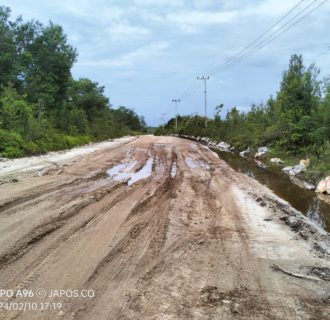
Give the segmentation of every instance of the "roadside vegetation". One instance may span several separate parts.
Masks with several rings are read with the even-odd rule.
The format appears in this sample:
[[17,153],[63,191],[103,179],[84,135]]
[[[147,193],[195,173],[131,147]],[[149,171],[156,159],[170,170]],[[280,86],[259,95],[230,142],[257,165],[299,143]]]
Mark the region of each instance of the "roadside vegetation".
[[69,44],[61,26],[51,23],[44,25],[37,21],[30,21],[26,22],[20,17],[13,21],[10,18],[10,8],[0,6],[0,157],[17,157],[42,153],[52,150],[65,149],[95,141],[127,135],[146,131],[146,125],[143,117],[139,117],[133,110],[123,107],[112,109],[109,100],[104,94],[104,87],[87,78],[73,79],[71,70],[78,57],[77,51]]
[[228,112],[225,118],[221,119],[222,104],[216,107],[213,119],[208,119],[208,128],[204,129],[205,118],[197,115],[178,116],[178,131],[175,130],[175,119],[170,119],[168,123],[156,130],[157,135],[178,133],[183,135],[200,136],[208,137],[216,141],[226,141],[235,147],[237,151],[264,146],[268,146],[271,151],[266,157],[279,157],[288,165],[298,164],[300,159],[311,159],[310,165],[304,175],[306,179],[316,182],[321,177],[330,176],[330,84],[329,79],[319,80],[320,71],[314,64],[305,67],[302,55],[293,54],[290,60],[288,69],[284,72],[279,91],[275,97],[270,97],[266,103],[251,106],[251,110],[245,113],[240,111],[235,107]]

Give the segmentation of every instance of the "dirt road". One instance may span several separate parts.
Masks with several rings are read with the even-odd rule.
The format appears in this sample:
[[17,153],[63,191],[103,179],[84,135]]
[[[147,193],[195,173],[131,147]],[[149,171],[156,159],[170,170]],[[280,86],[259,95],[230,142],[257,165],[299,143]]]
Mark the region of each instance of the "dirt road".
[[[21,310],[0,310],[0,319],[188,319],[329,319],[330,309],[329,254],[328,235],[307,223],[299,214],[255,181],[234,171],[214,153],[200,144],[179,138],[144,136],[134,140],[124,140],[114,146],[102,146],[96,151],[56,162],[40,171],[40,167],[18,171],[7,171],[1,175],[0,196],[0,289],[30,290],[34,297],[0,297],[3,309],[21,302]],[[55,290],[65,290],[61,297],[49,297]],[[37,303],[38,311],[31,311],[26,302]],[[36,297],[42,287],[47,297]],[[70,297],[71,290],[77,290],[79,297]],[[82,290],[89,290],[90,297],[81,296]],[[57,302],[62,304],[61,310],[57,310]]]

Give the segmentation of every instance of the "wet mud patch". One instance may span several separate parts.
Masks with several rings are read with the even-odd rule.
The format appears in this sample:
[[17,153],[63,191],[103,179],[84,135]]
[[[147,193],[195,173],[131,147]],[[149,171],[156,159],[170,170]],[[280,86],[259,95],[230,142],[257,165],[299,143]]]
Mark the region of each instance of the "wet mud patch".
[[306,310],[308,310],[310,317],[307,319],[316,320],[323,320],[329,319],[330,303],[330,295],[327,295],[319,299],[303,299],[302,304]]
[[290,207],[289,203],[282,202],[282,200],[270,197],[270,196],[257,194],[250,190],[247,190],[247,194],[253,198],[261,207],[266,207],[273,211],[276,215],[272,216],[271,219],[274,220],[277,216],[279,221],[280,221],[286,225],[295,233],[300,237],[305,240],[312,240],[316,241],[316,245],[313,248],[323,254],[329,254],[327,249],[321,245],[321,242],[328,245],[330,244],[330,238],[328,233],[306,217],[300,212],[291,207]]
[[330,268],[326,267],[312,267],[308,273],[309,275],[313,275],[325,281],[330,281]]
[[252,294],[247,288],[243,287],[227,291],[224,291],[219,288],[215,286],[206,286],[200,292],[200,296],[199,298],[201,307],[218,307],[225,306],[229,309],[231,313],[237,315],[237,316],[242,315],[254,314],[256,311],[261,312],[266,307],[265,303],[260,303],[255,295]]
[[131,230],[129,233],[130,237],[133,239],[137,239],[138,237],[141,233],[148,225],[148,223],[146,222],[143,222],[136,224]]
[[10,178],[12,179],[8,179],[0,180],[0,185],[8,183],[16,183],[20,181],[16,178]]
[[106,171],[102,171],[98,172],[94,174],[86,180],[89,181],[95,181],[104,179],[108,178],[108,175]]
[[227,296],[225,292],[221,292],[216,286],[207,286],[202,289],[200,293],[200,300],[202,304],[202,305],[207,306],[211,306],[211,307],[224,304],[230,303],[230,301],[225,299]]
[[233,230],[229,228],[221,226],[211,226],[208,231],[209,231],[209,234],[212,239],[217,239],[215,240],[223,239],[227,236],[233,232]]
[[305,240],[308,240],[312,235],[316,233],[316,231],[313,227],[302,220],[300,220],[296,218],[287,216],[284,216],[279,218],[282,221],[294,232],[298,234],[299,236]]

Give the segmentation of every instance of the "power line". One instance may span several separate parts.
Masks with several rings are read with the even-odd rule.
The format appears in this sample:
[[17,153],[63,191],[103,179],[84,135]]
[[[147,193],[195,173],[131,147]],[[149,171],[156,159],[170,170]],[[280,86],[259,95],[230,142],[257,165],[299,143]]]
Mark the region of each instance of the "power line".
[[209,74],[213,73],[213,71],[229,63],[238,57],[251,47],[261,39],[268,33],[272,30],[281,22],[287,17],[297,8],[304,2],[307,0],[301,0],[300,2],[293,7],[281,17],[264,32],[261,34],[254,40],[248,45],[240,51],[233,57],[224,63],[214,69],[211,70],[210,69]]
[[190,90],[188,90],[190,91],[186,90],[186,93],[180,96],[181,99],[185,99],[185,98],[193,93],[200,87],[200,83],[198,82],[194,82],[194,85],[192,86],[190,86]]
[[191,91],[196,85],[195,79],[183,92],[180,96],[181,100],[189,91]]
[[[281,22],[300,6],[300,5],[307,0],[302,0],[287,12],[270,27],[247,46],[226,62],[215,68],[211,70],[208,74],[213,75],[218,72],[227,70],[234,65],[244,60],[265,46],[270,43],[281,35],[286,32],[317,9],[324,4],[327,0],[324,1],[314,8],[306,13],[303,17],[294,22],[293,21],[313,5],[320,0],[315,0],[311,3],[298,12],[297,14],[278,29],[273,32],[260,42],[260,40],[272,30]],[[193,82],[183,93],[180,97],[182,99],[191,94],[199,88],[200,84]],[[285,28],[282,32],[278,32]],[[289,25],[292,21],[293,23]],[[288,28],[284,27],[288,26]]]
[[[303,13],[312,6],[320,0],[315,0],[306,7],[300,11],[293,17],[278,29],[260,42],[254,46],[250,50],[239,57],[235,58],[230,62],[222,65],[214,69],[209,75],[213,75],[218,72],[227,70],[236,64],[244,60],[249,57],[253,54],[261,49],[289,30],[302,20],[308,16],[326,2],[329,0],[325,0],[309,11],[307,13],[297,20],[296,19]],[[289,26],[286,28],[284,27]]]
[[[240,55],[249,48],[260,39],[275,27],[282,21],[292,12],[306,0],[302,0],[292,8],[286,13],[269,28],[259,36],[247,46],[239,52],[232,58],[228,61],[224,63],[220,66],[216,68],[216,69],[225,65],[229,64],[229,63]],[[192,82],[192,84],[182,93],[180,97],[183,98],[188,95],[189,95],[191,91],[193,92],[199,87],[199,83]],[[207,74],[209,74],[214,70],[212,70]]]
[[[323,5],[329,0],[325,0],[320,3],[319,4],[319,0],[315,0],[310,3],[303,8],[291,18],[274,30],[275,28],[300,6],[307,0],[302,0],[298,3],[287,12],[270,27],[243,49],[239,51],[236,55],[224,63],[213,69],[206,74],[208,74],[207,78],[221,71],[225,71],[231,68],[237,64],[245,60],[252,55],[263,48],[270,43],[288,31]],[[200,86],[200,82],[195,80],[188,87],[180,96],[180,101],[185,98],[192,95]],[[200,80],[204,80],[204,84],[205,90],[204,89],[205,99],[205,116],[206,120],[205,127],[207,126],[207,108],[206,85],[206,81],[202,77]],[[302,14],[308,10],[303,16]],[[317,4],[316,6],[313,5]]]

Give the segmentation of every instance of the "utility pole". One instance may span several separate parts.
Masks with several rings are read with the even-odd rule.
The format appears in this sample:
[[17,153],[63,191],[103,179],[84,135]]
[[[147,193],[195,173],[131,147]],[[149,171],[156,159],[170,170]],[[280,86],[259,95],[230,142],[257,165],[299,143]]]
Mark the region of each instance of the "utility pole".
[[207,128],[207,79],[208,81],[210,77],[209,76],[205,76],[199,77],[198,75],[197,80],[201,80],[204,81],[204,88],[205,104],[205,128]]
[[176,132],[178,128],[178,124],[177,117],[178,116],[177,109],[177,103],[181,102],[181,100],[179,99],[172,99],[172,102],[176,103],[175,104],[175,110],[176,122],[176,126],[175,124],[176,128]]
[[162,133],[164,130],[164,125],[166,113],[162,113],[162,115],[160,119],[161,119],[161,124],[162,122],[161,128],[162,126]]

